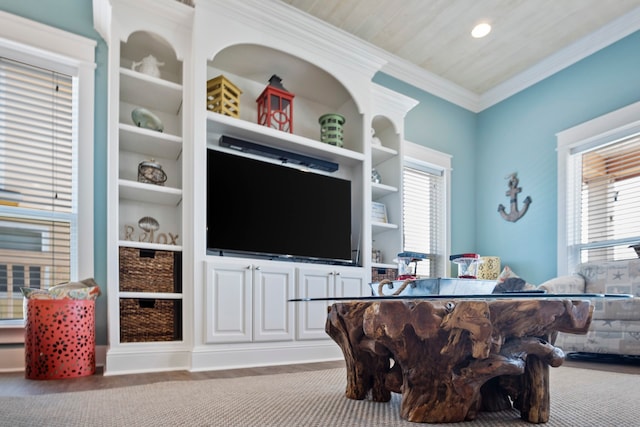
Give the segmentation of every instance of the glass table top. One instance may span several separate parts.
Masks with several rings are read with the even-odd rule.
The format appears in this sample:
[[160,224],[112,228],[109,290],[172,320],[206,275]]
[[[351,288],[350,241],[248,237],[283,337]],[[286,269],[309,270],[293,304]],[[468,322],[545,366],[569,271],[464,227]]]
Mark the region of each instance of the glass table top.
[[373,301],[396,300],[459,300],[478,299],[483,300],[506,299],[520,299],[524,298],[535,299],[591,299],[595,298],[618,299],[633,298],[632,294],[612,294],[590,293],[578,293],[552,294],[541,291],[528,291],[524,292],[513,292],[489,294],[453,295],[449,294],[425,295],[404,295],[345,297],[324,297],[296,298],[287,300],[291,302],[328,301]]

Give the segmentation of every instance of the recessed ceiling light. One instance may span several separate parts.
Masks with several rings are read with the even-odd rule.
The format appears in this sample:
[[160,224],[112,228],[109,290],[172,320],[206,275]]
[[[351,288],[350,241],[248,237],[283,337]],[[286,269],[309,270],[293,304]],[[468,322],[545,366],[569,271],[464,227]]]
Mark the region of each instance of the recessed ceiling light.
[[474,27],[471,33],[472,37],[476,38],[480,38],[484,37],[489,34],[491,30],[491,26],[487,23],[480,23]]

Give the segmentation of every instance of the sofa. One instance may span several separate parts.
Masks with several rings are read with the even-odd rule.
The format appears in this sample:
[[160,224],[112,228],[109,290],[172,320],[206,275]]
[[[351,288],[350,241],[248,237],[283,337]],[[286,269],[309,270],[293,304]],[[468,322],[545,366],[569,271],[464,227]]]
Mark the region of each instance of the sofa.
[[640,258],[631,260],[604,262],[592,262],[580,264],[573,275],[555,278],[540,285],[539,288],[555,294],[571,293],[630,294],[635,297],[627,299],[593,299],[595,307],[590,328],[586,335],[580,335],[559,333],[554,344],[568,353],[576,352],[631,356],[640,356]]

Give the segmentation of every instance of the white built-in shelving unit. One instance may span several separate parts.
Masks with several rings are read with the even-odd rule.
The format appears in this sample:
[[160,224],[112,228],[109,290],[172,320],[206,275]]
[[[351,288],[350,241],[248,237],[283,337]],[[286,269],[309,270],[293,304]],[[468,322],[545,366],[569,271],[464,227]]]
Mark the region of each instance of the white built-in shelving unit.
[[[288,6],[278,1],[251,0],[240,2],[201,0],[193,8],[174,0],[93,0],[95,26],[109,46],[108,248],[107,255],[109,334],[106,374],[179,369],[201,370],[337,359],[341,351],[325,334],[326,303],[290,303],[291,298],[369,295],[370,268],[395,266],[392,259],[402,248],[401,211],[401,184],[403,117],[417,102],[370,82],[386,62],[354,40],[315,21],[303,19]],[[206,250],[206,149],[222,149],[217,142],[224,135],[338,163],[339,169],[331,175],[352,181],[352,248],[360,252],[356,267],[287,262],[253,258],[207,255]],[[125,247],[179,253],[181,258],[180,287],[173,292],[121,292],[119,249]],[[176,339],[165,341],[122,342],[120,300],[137,299],[176,302]],[[287,90],[295,94],[293,133],[287,133],[256,124],[256,99],[274,73],[281,77]],[[222,74],[242,91],[239,117],[230,117],[206,110],[206,81]],[[319,116],[331,112],[346,117],[344,147],[320,143]],[[137,164],[152,159],[162,165],[168,177],[164,187],[137,181]],[[140,128],[131,121],[131,111],[138,106],[149,109],[163,121],[164,132]],[[157,232],[179,237],[170,240],[140,241],[139,219],[150,215],[161,224]],[[164,64],[159,78],[132,69],[132,64],[151,54]],[[372,202],[386,203],[389,221],[383,224],[371,221]],[[379,265],[371,263],[371,249],[381,249],[384,261]],[[373,166],[384,176],[381,184],[370,182]],[[371,146],[371,127],[382,142],[382,146]],[[248,195],[246,208],[256,208]],[[282,25],[295,17],[297,25]]]

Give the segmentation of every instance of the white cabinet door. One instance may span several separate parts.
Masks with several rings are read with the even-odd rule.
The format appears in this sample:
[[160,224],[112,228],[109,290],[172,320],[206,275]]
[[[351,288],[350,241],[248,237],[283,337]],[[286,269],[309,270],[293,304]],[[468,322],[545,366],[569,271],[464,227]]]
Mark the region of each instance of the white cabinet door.
[[350,269],[339,269],[332,272],[335,280],[335,295],[338,297],[348,297],[371,296],[371,291],[369,286],[365,279],[365,275],[363,271],[359,269],[358,270]]
[[207,263],[206,306],[205,318],[206,343],[239,342],[250,342],[252,338],[252,278],[253,270],[250,264],[245,265],[229,263],[219,263]]
[[[324,301],[312,301],[310,302],[296,302],[297,307],[297,330],[296,337],[298,340],[321,339],[325,339],[329,338],[325,331],[325,326],[327,314],[327,308],[330,302]],[[333,297],[335,288],[333,270],[329,268],[302,268],[298,270],[297,286],[298,298],[326,298]]]
[[253,272],[253,290],[254,300],[253,337],[254,341],[286,341],[294,339],[294,327],[295,303],[287,300],[294,298],[295,286],[295,268],[289,267],[255,265]]

